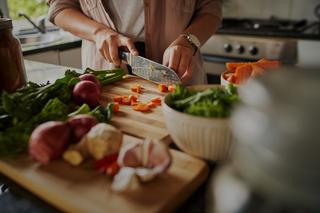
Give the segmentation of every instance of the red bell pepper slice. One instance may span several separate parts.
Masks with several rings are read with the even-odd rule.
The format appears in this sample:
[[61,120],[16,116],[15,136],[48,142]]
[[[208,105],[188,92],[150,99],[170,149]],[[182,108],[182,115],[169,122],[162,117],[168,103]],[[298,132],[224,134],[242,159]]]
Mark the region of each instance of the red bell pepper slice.
[[117,161],[118,155],[118,153],[116,153],[108,155],[103,158],[99,160],[96,160],[92,162],[93,168],[94,168],[99,171],[101,172],[105,172],[108,167],[113,163]]

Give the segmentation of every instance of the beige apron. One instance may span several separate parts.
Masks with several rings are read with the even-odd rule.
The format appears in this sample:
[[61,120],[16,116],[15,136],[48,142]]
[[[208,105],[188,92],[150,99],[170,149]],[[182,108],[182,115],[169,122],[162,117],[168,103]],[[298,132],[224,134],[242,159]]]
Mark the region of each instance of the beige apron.
[[[111,69],[115,67],[112,63],[108,63],[97,49],[94,42],[89,41],[87,40],[83,40],[82,43],[82,68],[86,68],[89,67],[93,69]],[[117,31],[113,22],[107,12],[105,11],[103,3],[99,0],[79,0],[83,13],[87,16],[98,22],[103,24],[112,29],[115,31]]]
[[[95,69],[108,69],[115,68],[113,64],[107,62],[96,48],[95,43],[90,41],[84,40],[82,42],[82,67],[84,68],[89,67]],[[83,13],[94,20],[105,25],[113,30],[117,31],[116,27],[115,27],[114,23],[104,8],[104,6],[101,0],[79,0]],[[207,81],[200,52],[200,51],[193,57],[194,63],[193,70],[194,74],[188,84],[202,84],[207,82]],[[157,58],[158,60],[148,57],[152,60],[155,60],[161,63],[160,59]],[[146,40],[146,47],[150,46],[150,44],[148,45]],[[147,58],[148,56],[148,50],[147,52]],[[155,55],[154,53],[149,55]],[[190,2],[189,0],[185,2]]]

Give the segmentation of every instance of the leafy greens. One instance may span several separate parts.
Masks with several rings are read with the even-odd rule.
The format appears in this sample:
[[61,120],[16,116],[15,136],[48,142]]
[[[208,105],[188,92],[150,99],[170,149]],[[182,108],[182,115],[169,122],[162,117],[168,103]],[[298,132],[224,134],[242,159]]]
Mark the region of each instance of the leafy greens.
[[230,116],[233,105],[238,102],[239,98],[237,93],[237,89],[234,85],[230,84],[225,88],[212,88],[197,92],[189,89],[182,85],[176,85],[175,92],[171,94],[171,102],[170,106],[179,111],[189,114],[198,116],[207,117],[225,118]]
[[[52,120],[61,120],[62,121],[73,115],[80,114],[89,114],[94,116],[101,122],[108,122],[111,118],[113,105],[109,104],[105,107],[99,106],[94,109],[90,109],[88,105],[77,106],[72,100],[72,92],[74,85],[80,81],[79,76],[82,75],[72,70],[67,70],[63,78],[58,79],[52,84],[37,85],[36,83],[30,82],[24,87],[12,93],[2,92],[0,99],[0,157],[6,157],[15,156],[27,150],[29,137],[35,127],[44,122]],[[85,73],[93,73],[103,86],[119,80],[122,78],[125,73],[122,69],[94,71],[90,69],[86,69]]]

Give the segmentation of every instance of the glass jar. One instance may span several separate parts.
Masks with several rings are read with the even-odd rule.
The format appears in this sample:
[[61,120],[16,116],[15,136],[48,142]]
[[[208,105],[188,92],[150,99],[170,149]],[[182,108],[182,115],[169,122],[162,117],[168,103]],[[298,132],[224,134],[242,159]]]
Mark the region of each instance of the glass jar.
[[13,27],[11,19],[0,18],[0,91],[4,90],[10,92],[14,91],[19,88],[26,84],[26,75],[21,46],[19,40],[13,35],[12,30]]
[[283,69],[249,81],[238,89],[242,103],[238,105],[232,116],[232,130],[235,140],[232,157],[232,161],[235,168],[248,185],[260,194],[278,201],[292,207],[296,206],[305,207],[319,211],[320,207],[320,163],[319,123],[320,117],[320,76],[319,69],[312,70],[300,67],[283,67]]

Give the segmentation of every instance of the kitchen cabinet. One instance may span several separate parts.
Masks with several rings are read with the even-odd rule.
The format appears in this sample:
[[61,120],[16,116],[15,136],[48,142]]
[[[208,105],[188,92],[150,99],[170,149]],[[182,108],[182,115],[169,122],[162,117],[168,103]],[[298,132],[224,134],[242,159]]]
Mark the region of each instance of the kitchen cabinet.
[[305,66],[314,67],[318,67],[320,66],[319,55],[320,45],[320,41],[318,40],[299,40],[298,43],[298,66]]
[[27,55],[23,59],[34,61],[51,64],[64,66],[69,67],[77,68],[81,69],[81,48],[71,48],[73,49],[63,50],[54,50],[38,53]]
[[60,64],[59,55],[59,51],[53,50],[55,51],[50,51],[38,53],[33,54],[25,56],[24,55],[24,59],[29,60],[41,62],[45,63],[58,65]]
[[81,48],[75,48],[73,49],[66,50],[62,51],[59,51],[60,65],[68,67],[76,68],[81,69]]

